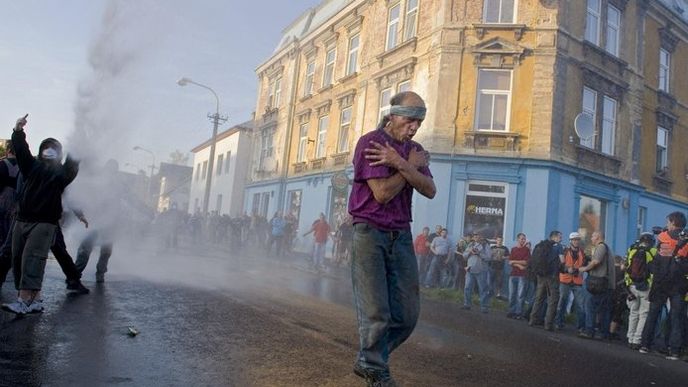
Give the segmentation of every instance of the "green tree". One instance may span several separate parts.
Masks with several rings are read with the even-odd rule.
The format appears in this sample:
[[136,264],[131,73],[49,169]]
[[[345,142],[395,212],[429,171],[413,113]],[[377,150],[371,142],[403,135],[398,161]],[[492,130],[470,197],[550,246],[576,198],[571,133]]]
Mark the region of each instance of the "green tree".
[[186,153],[184,153],[177,149],[178,150],[176,150],[170,154],[170,163],[178,165],[187,165],[187,164],[189,160],[189,155]]

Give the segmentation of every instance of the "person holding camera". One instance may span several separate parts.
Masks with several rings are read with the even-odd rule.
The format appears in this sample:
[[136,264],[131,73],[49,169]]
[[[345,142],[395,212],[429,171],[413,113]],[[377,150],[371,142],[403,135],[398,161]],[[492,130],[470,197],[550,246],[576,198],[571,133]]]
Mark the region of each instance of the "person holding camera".
[[658,252],[654,245],[654,237],[652,233],[644,232],[640,237],[629,249],[627,254],[626,269],[624,272],[624,280],[628,293],[626,302],[629,309],[627,336],[629,347],[634,350],[639,350],[641,346],[641,338],[650,307],[649,295],[652,282],[652,275],[649,271],[648,267]]
[[564,251],[564,259],[559,276],[559,298],[555,320],[555,327],[560,330],[563,329],[570,294],[573,293],[574,301],[573,306],[575,310],[578,331],[581,332],[585,325],[585,312],[584,293],[582,288],[583,282],[583,278],[579,270],[586,262],[585,255],[580,243],[581,239],[581,235],[577,232],[572,232],[569,236],[569,245]]
[[488,272],[491,253],[487,244],[481,237],[479,233],[475,232],[472,236],[472,240],[466,248],[467,261],[465,287],[464,290],[464,302],[463,309],[470,310],[472,303],[472,294],[476,281],[478,286],[481,312],[485,313],[489,313],[489,303]]
[[687,221],[684,213],[677,211],[670,213],[667,217],[667,229],[658,235],[658,253],[648,266],[652,277],[652,283],[649,294],[650,307],[642,333],[640,353],[648,353],[651,347],[655,332],[655,326],[663,306],[668,300],[670,304],[669,319],[670,323],[667,360],[678,360],[682,347],[682,329],[686,315],[686,302],[684,298],[688,290],[688,245],[688,237],[684,231]]

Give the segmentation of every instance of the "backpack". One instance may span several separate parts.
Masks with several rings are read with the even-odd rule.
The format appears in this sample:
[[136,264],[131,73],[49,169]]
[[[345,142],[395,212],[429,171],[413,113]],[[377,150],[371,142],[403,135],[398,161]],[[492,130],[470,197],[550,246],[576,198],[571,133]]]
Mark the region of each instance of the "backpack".
[[550,240],[543,240],[536,244],[531,255],[531,257],[528,263],[528,270],[533,274],[539,276],[545,276],[549,274],[550,268],[550,258],[552,253],[553,245]]
[[639,247],[630,258],[629,266],[626,270],[630,278],[635,285],[638,290],[644,290],[642,289],[638,289],[640,287],[647,288],[647,281],[650,276],[650,274],[646,257],[647,250],[645,248]]

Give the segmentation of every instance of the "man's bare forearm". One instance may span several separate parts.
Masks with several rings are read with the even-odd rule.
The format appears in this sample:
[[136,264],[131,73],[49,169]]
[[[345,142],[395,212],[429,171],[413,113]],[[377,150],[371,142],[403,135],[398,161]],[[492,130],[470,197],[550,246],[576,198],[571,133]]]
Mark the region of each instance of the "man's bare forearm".
[[432,178],[423,174],[412,164],[406,160],[402,159],[402,160],[397,167],[397,169],[404,180],[425,197],[432,199],[436,193],[436,188]]
[[399,172],[387,178],[373,179],[367,180],[375,199],[378,203],[385,204],[400,193],[407,183],[403,176]]

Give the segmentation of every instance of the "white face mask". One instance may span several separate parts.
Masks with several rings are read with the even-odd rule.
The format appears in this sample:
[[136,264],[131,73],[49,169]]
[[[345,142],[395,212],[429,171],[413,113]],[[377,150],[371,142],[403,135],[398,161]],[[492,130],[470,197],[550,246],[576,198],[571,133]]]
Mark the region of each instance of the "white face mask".
[[42,159],[48,159],[50,160],[57,159],[59,155],[58,151],[53,148],[48,148],[44,149],[41,154]]

